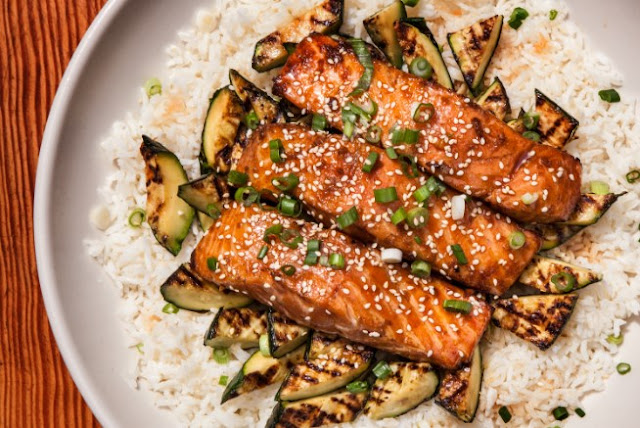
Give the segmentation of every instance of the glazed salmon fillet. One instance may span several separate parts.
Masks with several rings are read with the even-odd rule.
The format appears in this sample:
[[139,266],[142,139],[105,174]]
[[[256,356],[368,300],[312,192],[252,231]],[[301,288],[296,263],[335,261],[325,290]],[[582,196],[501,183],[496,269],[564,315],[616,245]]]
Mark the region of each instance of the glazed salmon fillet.
[[[325,229],[320,225],[286,217],[274,211],[264,211],[254,206],[247,208],[232,201],[223,211],[221,216],[199,243],[192,256],[192,263],[197,275],[234,291],[245,293],[260,302],[273,307],[287,317],[303,325],[416,360],[427,361],[445,368],[454,368],[468,360],[487,327],[492,311],[482,297],[435,278],[422,279],[411,275],[404,266],[383,264],[378,252],[338,231]],[[320,253],[334,263],[328,266],[323,262],[313,265],[304,265],[308,242],[313,239],[321,241]],[[456,313],[443,309],[444,300],[465,301],[470,305],[469,313]],[[282,225],[281,232],[265,237],[265,231],[275,225]],[[267,255],[262,260],[256,257],[264,245],[268,245]],[[218,259],[215,271],[210,270],[210,258]],[[345,261],[342,269],[335,259],[341,257]]]
[[[466,200],[463,219],[452,220],[452,198],[460,194],[441,185],[442,190],[429,195],[425,206],[429,212],[424,227],[411,228],[406,220],[394,226],[390,218],[401,208],[408,212],[420,206],[413,193],[426,185],[427,177],[421,174],[414,178],[403,173],[400,163],[385,156],[384,151],[358,140],[351,141],[323,132],[315,132],[301,125],[289,124],[274,124],[258,128],[250,137],[236,168],[250,177],[250,185],[260,190],[267,189],[277,194],[282,192],[274,184],[282,186],[278,179],[293,174],[298,178],[299,184],[288,192],[303,202],[312,215],[327,226],[335,225],[337,217],[354,207],[358,214],[358,221],[345,229],[345,233],[365,241],[376,242],[387,248],[398,248],[410,259],[421,259],[430,263],[442,275],[478,290],[500,296],[514,283],[539,249],[541,240],[533,233],[523,229],[506,217],[493,211],[481,202]],[[398,200],[385,203],[375,202],[375,190],[393,188]],[[274,163],[270,158],[269,141],[281,141],[284,162]],[[522,248],[512,249],[508,238],[515,233],[522,233],[526,240]],[[460,263],[450,247],[455,244],[459,245],[466,257],[467,264]],[[362,170],[363,166],[372,152],[378,156],[369,173]]]
[[[359,106],[375,102],[379,109],[368,124],[359,123],[354,132],[363,136],[369,126],[380,126],[382,133],[382,143],[386,146],[392,145],[390,131],[394,129],[409,129],[420,132],[416,144],[400,143],[394,147],[398,152],[415,156],[419,165],[455,189],[485,201],[498,210],[518,220],[525,222],[549,223],[566,220],[573,211],[580,196],[581,178],[581,165],[579,160],[560,150],[534,142],[521,136],[501,121],[469,100],[437,84],[399,70],[372,54],[374,71],[370,86],[362,95],[350,97],[364,70],[349,42],[322,35],[312,35],[301,42],[275,80],[273,91],[299,107],[325,116],[332,127],[343,129],[342,110],[350,101]],[[421,103],[434,105],[433,116],[423,124],[412,119],[416,109]]]

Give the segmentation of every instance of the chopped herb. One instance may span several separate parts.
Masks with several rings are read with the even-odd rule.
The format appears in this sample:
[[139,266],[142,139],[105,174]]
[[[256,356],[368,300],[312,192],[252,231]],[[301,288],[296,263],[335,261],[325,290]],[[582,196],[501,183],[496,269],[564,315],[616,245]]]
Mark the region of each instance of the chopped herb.
[[244,118],[244,122],[249,129],[254,130],[259,126],[260,122],[260,120],[258,116],[255,111],[252,110],[252,111],[247,114]]
[[428,189],[432,194],[434,193],[439,196],[443,193],[446,189],[445,185],[438,180],[438,179],[433,176],[432,176],[427,180],[426,185]]
[[418,203],[422,203],[430,198],[432,192],[429,190],[429,186],[426,184],[416,190],[413,194],[414,197]]
[[380,155],[376,152],[370,152],[362,167],[362,171],[366,173],[370,173],[373,169]]
[[346,390],[348,391],[355,394],[367,391],[369,387],[368,383],[367,382],[363,380],[358,380],[360,381],[355,381],[348,384],[347,383]]
[[409,178],[417,178],[419,175],[416,158],[412,156],[404,155],[400,155],[399,158],[401,166],[401,169],[404,175]]
[[206,209],[206,214],[213,219],[218,219],[221,215],[221,209],[217,204],[213,203],[209,204],[207,204]]
[[143,209],[139,208],[135,208],[131,213],[128,218],[128,223],[130,227],[135,228],[140,228],[144,222],[146,218],[146,211]]
[[471,312],[472,306],[470,302],[462,300],[451,300],[447,299],[449,300],[444,300],[443,304],[443,308],[448,311],[461,313],[468,314]]
[[430,264],[425,261],[417,259],[413,262],[411,266],[411,271],[413,275],[423,278],[430,276],[431,272],[431,268]]
[[388,363],[385,361],[380,361],[374,366],[373,371],[374,375],[379,379],[384,379],[389,376],[392,372],[392,370]]
[[246,173],[243,173],[236,170],[230,170],[227,176],[227,182],[232,185],[236,187],[239,187],[244,186],[248,183],[249,177]]
[[159,79],[154,77],[149,79],[145,82],[144,88],[146,93],[148,97],[152,97],[152,96],[161,94],[162,92],[162,85]]
[[617,372],[622,375],[624,375],[630,372],[631,371],[631,367],[630,364],[626,363],[622,362],[624,363],[619,363],[616,367]]
[[454,244],[450,246],[450,247],[459,264],[464,265],[468,264],[468,261],[466,256],[462,248],[459,244]]
[[520,7],[516,7],[512,13],[508,22],[510,27],[516,30],[522,25],[522,22],[530,15],[526,9]]
[[325,129],[327,125],[327,120],[325,116],[318,114],[313,114],[312,123],[312,129],[315,131],[321,131]]
[[554,274],[551,278],[552,282],[561,293],[567,293],[573,290],[576,284],[576,280],[575,276],[568,272],[562,272]]
[[299,179],[297,175],[290,172],[288,175],[281,177],[277,177],[272,180],[272,185],[281,191],[285,192],[289,192],[297,187],[299,183]]
[[522,119],[524,125],[526,129],[531,130],[535,129],[537,126],[539,122],[540,116],[539,114],[534,112],[530,112],[525,114]]
[[219,364],[226,364],[228,363],[230,358],[230,354],[227,348],[214,348],[213,353],[213,357],[215,361]]
[[397,225],[401,223],[407,219],[407,214],[404,208],[400,207],[399,209],[395,211],[391,217],[391,222],[395,225]]
[[345,229],[358,221],[358,213],[356,207],[354,206],[344,213],[337,217],[337,222],[340,229]]
[[388,188],[376,189],[374,191],[374,198],[377,203],[385,204],[393,202],[398,200],[397,192],[395,187],[386,187]]
[[309,266],[313,266],[317,264],[319,259],[318,255],[314,252],[310,252],[306,254],[303,264]]
[[283,148],[281,139],[275,139],[270,141],[269,140],[270,158],[273,163],[280,163],[284,162],[284,158],[283,160],[282,155]]
[[287,196],[283,196],[279,201],[277,206],[277,210],[282,214],[288,217],[299,217],[302,212],[302,205],[299,200]]
[[416,207],[412,209],[407,213],[407,223],[410,227],[414,228],[418,228],[423,227],[426,223],[429,217],[429,213],[427,209],[423,207]]
[[365,140],[370,143],[375,144],[379,143],[381,140],[382,134],[382,130],[380,126],[376,125],[371,125],[367,130],[365,134]]
[[533,141],[538,142],[541,140],[541,135],[534,131],[527,131],[523,133],[522,136]]
[[276,224],[267,228],[264,233],[263,239],[265,242],[269,242],[269,241],[272,236],[277,237],[281,235],[284,229],[282,225],[280,224]]
[[640,178],[640,170],[632,170],[626,174],[626,179],[628,183],[632,184],[639,180]]
[[374,68],[370,53],[365,43],[362,39],[357,39],[348,39],[359,61],[364,68],[363,73],[360,78],[355,89],[349,96],[358,95],[369,89],[374,72]]
[[247,207],[259,201],[260,197],[260,193],[253,187],[250,186],[246,187],[242,187],[236,190],[234,197],[235,201]]
[[603,90],[599,91],[599,95],[602,100],[609,103],[615,103],[620,102],[621,99],[619,93],[614,89],[609,89],[607,90]]
[[215,272],[217,269],[218,263],[218,259],[215,257],[209,257],[207,260],[207,265],[209,270],[213,272]]
[[320,240],[312,239],[307,242],[307,251],[309,252],[316,251],[320,251],[321,243],[321,241]]
[[569,414],[566,408],[562,406],[559,406],[552,411],[553,415],[556,420],[563,420],[569,417]]
[[624,335],[620,334],[616,336],[612,335],[610,335],[607,337],[607,341],[610,343],[618,346],[622,344],[624,339]]
[[166,314],[175,314],[179,312],[179,308],[173,304],[172,303],[168,303],[162,308],[162,312]]
[[265,258],[268,252],[269,247],[267,246],[269,245],[263,245],[260,250],[257,256],[258,259],[261,260]]
[[296,272],[296,268],[292,265],[285,265],[281,267],[281,271],[286,275],[288,276],[292,276]]
[[419,139],[419,132],[418,130],[403,128],[395,128],[392,132],[392,136],[391,138],[392,144],[396,145],[404,143],[413,145],[417,143]]
[[575,412],[579,417],[583,418],[586,414],[583,409],[579,408],[577,408],[576,407]]
[[227,375],[222,375],[219,380],[219,385],[224,386],[226,386],[228,382],[229,378]]
[[433,74],[433,68],[426,58],[422,57],[417,57],[410,63],[409,68],[410,73],[422,78],[426,79],[430,79]]
[[345,265],[345,260],[343,254],[334,253],[330,255],[328,260],[329,266],[335,269],[344,269]]
[[512,418],[512,416],[509,410],[506,406],[501,406],[498,412],[500,416],[505,423],[508,423]]
[[522,248],[525,245],[526,241],[526,237],[524,233],[520,231],[515,231],[510,234],[508,239],[510,247],[515,250]]
[[389,147],[385,150],[386,152],[386,153],[389,158],[389,159],[394,160],[398,159],[398,156],[393,147]]
[[557,18],[558,14],[558,11],[554,9],[549,11],[549,18],[552,22],[553,21]]
[[278,237],[281,243],[287,247],[291,249],[297,249],[300,243],[302,243],[303,239],[299,232],[294,229],[284,229],[279,235]]
[[421,238],[417,236],[414,236],[414,242],[415,240],[416,244],[421,245],[423,242]]
[[420,103],[416,108],[412,117],[415,122],[420,123],[427,123],[432,118],[435,113],[435,107],[430,103]]
[[144,355],[144,351],[142,349],[144,345],[144,343],[138,343],[135,347],[140,354]]

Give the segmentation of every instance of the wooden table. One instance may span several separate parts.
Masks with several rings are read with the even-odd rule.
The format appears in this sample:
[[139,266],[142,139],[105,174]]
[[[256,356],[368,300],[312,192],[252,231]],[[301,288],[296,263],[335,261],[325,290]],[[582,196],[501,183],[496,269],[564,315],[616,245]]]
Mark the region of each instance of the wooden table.
[[32,213],[35,178],[39,148],[47,116],[59,82],[72,54],[87,28],[106,0],[0,0],[0,301],[0,428],[63,427],[69,428],[99,426],[76,388],[62,360],[48,323],[39,287],[34,254]]

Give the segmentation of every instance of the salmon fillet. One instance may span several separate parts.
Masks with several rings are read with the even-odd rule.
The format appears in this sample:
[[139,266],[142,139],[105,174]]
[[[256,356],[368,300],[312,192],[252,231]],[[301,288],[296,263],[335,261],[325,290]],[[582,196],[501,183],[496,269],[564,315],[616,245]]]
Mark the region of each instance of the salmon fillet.
[[[427,205],[429,216],[426,224],[420,228],[410,228],[406,221],[396,226],[391,221],[391,217],[401,206],[408,212],[419,205],[412,194],[427,181],[426,175],[410,178],[403,173],[399,162],[389,159],[382,150],[359,141],[349,141],[324,132],[315,132],[301,125],[289,124],[274,124],[261,127],[252,134],[236,168],[249,175],[251,185],[260,190],[267,189],[275,193],[281,193],[273,183],[274,178],[295,174],[301,183],[289,193],[303,202],[313,216],[328,226],[334,225],[338,216],[353,207],[357,209],[359,221],[344,231],[355,237],[367,241],[374,241],[387,248],[398,248],[408,257],[427,261],[444,276],[481,291],[497,295],[503,294],[517,279],[539,249],[541,240],[533,233],[522,229],[508,218],[494,212],[481,202],[466,202],[464,217],[458,220],[452,220],[451,199],[460,193],[449,189],[440,194],[429,197]],[[395,187],[398,200],[385,204],[376,202],[373,190]],[[271,162],[269,146],[270,140],[281,140],[285,163]],[[522,232],[526,238],[525,245],[516,251],[509,246],[510,234]],[[378,154],[378,160],[370,173],[363,172],[362,167],[371,152]],[[451,249],[452,244],[459,244],[467,258],[467,264],[461,264]]]
[[[312,35],[301,42],[275,80],[273,91],[301,108],[324,115],[332,127],[343,129],[341,113],[349,101],[362,105],[369,101],[377,103],[379,110],[370,123],[356,127],[356,134],[363,135],[370,124],[381,127],[383,145],[391,146],[390,132],[395,126],[420,131],[417,144],[401,144],[395,147],[399,152],[415,156],[419,165],[459,191],[484,200],[500,211],[520,221],[546,223],[566,220],[573,211],[580,196],[581,178],[581,165],[579,160],[560,150],[534,142],[521,136],[501,121],[469,100],[437,84],[399,70],[373,55],[374,73],[369,89],[361,96],[349,97],[364,71],[349,42],[321,35]],[[434,114],[427,123],[418,123],[413,120],[414,109],[421,103],[431,103],[434,107]],[[538,199],[528,205],[522,202],[522,197]]]
[[[324,229],[320,225],[286,217],[274,211],[263,211],[254,206],[246,208],[233,202],[224,209],[222,214],[198,245],[192,256],[192,264],[197,274],[208,280],[237,292],[245,293],[258,301],[273,307],[287,317],[303,325],[416,360],[428,361],[445,368],[454,368],[468,360],[486,328],[491,314],[491,308],[481,297],[434,278],[423,279],[412,276],[404,266],[381,263],[380,253],[337,231]],[[321,255],[340,254],[345,258],[345,267],[338,270],[320,263],[313,266],[303,265],[309,239],[321,240]],[[260,261],[257,256],[265,242],[264,237],[266,229],[279,223],[288,231],[289,237],[300,235],[302,239],[297,248],[290,248],[292,239],[271,237],[267,255]],[[472,307],[470,314],[460,314],[444,310],[443,302],[448,299],[468,301]],[[217,258],[216,271],[209,270],[208,259]],[[290,275],[284,274],[282,267],[296,270]]]

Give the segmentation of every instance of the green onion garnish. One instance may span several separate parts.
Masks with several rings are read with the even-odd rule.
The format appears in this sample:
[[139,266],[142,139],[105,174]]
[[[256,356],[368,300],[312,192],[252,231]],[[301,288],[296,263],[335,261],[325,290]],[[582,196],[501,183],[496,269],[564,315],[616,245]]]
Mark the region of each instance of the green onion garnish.
[[281,177],[277,177],[272,180],[272,185],[281,191],[285,192],[289,192],[297,187],[299,183],[299,179],[297,175],[290,172],[288,175]]
[[573,290],[576,284],[576,280],[575,276],[570,273],[564,271],[554,274],[551,278],[552,283],[556,286],[557,290],[563,293],[567,293]]
[[365,136],[365,140],[370,143],[375,144],[379,143],[381,140],[382,134],[382,130],[380,126],[376,125],[371,125],[367,130]]
[[309,252],[320,251],[321,243],[321,241],[320,240],[312,239],[307,242],[307,251]]
[[413,262],[411,266],[411,271],[413,275],[423,278],[430,276],[431,272],[431,268],[430,264],[425,261],[417,259]]
[[508,22],[510,27],[516,30],[522,25],[522,21],[526,19],[529,15],[527,10],[520,7],[516,7],[512,13]]
[[343,254],[334,253],[330,255],[328,260],[329,266],[335,269],[344,269],[345,265],[345,260]]
[[144,355],[144,351],[141,349],[144,347],[144,343],[141,342],[141,343],[136,344],[135,347],[140,354]]
[[254,130],[259,126],[260,122],[260,120],[258,116],[255,111],[252,110],[252,111],[247,114],[244,118],[244,122],[249,129]]
[[284,229],[282,225],[280,224],[276,224],[267,228],[264,233],[263,239],[265,242],[269,242],[270,238],[273,237],[277,237],[281,235]]
[[602,181],[593,181],[591,182],[590,183],[590,189],[592,193],[599,195],[605,195],[609,193],[610,189],[609,185],[606,183]]
[[144,88],[146,93],[149,97],[163,93],[162,92],[162,85],[159,79],[154,77],[149,79],[145,82]]
[[373,369],[373,372],[377,379],[384,379],[389,376],[392,372],[392,370],[388,363],[385,361],[379,361]]
[[454,244],[450,246],[450,247],[459,264],[464,265],[466,265],[468,262],[467,258],[462,248],[459,244]]
[[326,255],[321,255],[318,261],[320,265],[327,267],[329,266],[329,257]]
[[235,201],[247,207],[259,201],[260,197],[260,193],[253,187],[250,186],[246,187],[242,187],[236,190],[234,197]]
[[439,196],[443,193],[446,189],[445,185],[438,180],[438,179],[433,176],[432,176],[427,180],[426,185],[431,194],[435,194]]
[[232,185],[236,187],[240,187],[246,185],[248,182],[249,178],[248,174],[240,172],[236,170],[230,170],[227,177],[227,182]]
[[426,58],[422,57],[418,57],[413,59],[409,66],[409,72],[419,77],[426,79],[430,79],[433,73],[433,68]]
[[281,243],[291,249],[297,249],[300,243],[302,243],[303,239],[299,232],[294,229],[284,229],[278,236]]
[[214,203],[211,203],[206,205],[206,214],[213,219],[218,219],[221,215],[221,209],[218,205]]
[[632,184],[639,180],[640,178],[640,170],[633,170],[628,173],[625,176],[628,183]]
[[374,68],[371,56],[365,42],[361,39],[352,39],[348,39],[360,63],[365,68],[354,90],[349,96],[358,95],[369,89],[374,72]]
[[385,204],[393,202],[398,200],[397,192],[395,187],[386,187],[388,188],[376,189],[374,191],[374,196],[377,203]]
[[313,266],[317,264],[319,259],[318,255],[314,252],[310,252],[306,254],[303,264],[310,266]]
[[402,0],[403,3],[408,7],[415,7],[419,2],[419,0]]
[[579,408],[577,408],[576,407],[575,412],[579,417],[583,418],[586,414],[583,409]]
[[534,112],[530,112],[525,114],[522,119],[523,119],[523,123],[526,129],[531,130],[535,129],[537,126],[539,122],[540,116],[539,114]]
[[512,418],[512,416],[509,410],[506,406],[501,406],[498,412],[504,423],[508,423]]
[[630,372],[631,371],[631,367],[630,364],[626,363],[622,362],[624,363],[620,363],[616,366],[616,370],[617,370],[619,374],[624,375]]
[[423,207],[416,207],[412,209],[407,213],[407,223],[410,227],[414,228],[418,228],[423,227],[426,223],[429,217],[429,213],[427,209]]
[[[368,106],[360,106],[352,102],[347,103],[343,111],[351,112],[359,117],[366,122],[370,122],[378,110],[378,104],[370,99]],[[347,113],[350,122],[355,122],[357,119]]]
[[421,245],[423,242],[421,238],[417,236],[414,236],[414,242],[415,240],[416,244]]
[[263,245],[260,250],[257,256],[257,259],[261,260],[265,258],[268,252],[269,247],[267,246],[269,245]]
[[288,217],[299,217],[302,212],[302,205],[299,200],[287,196],[283,196],[279,201],[277,206],[277,210],[282,214]]
[[554,9],[549,11],[549,18],[552,22],[553,21],[557,18],[558,14],[558,11]]
[[281,163],[285,161],[282,157],[282,149],[283,151],[282,141],[279,139],[276,139],[269,141],[270,158],[273,163]]
[[229,360],[230,356],[230,354],[227,348],[214,348],[213,353],[213,357],[215,361],[219,364],[227,364]]
[[135,208],[130,214],[128,218],[128,225],[134,228],[138,228],[141,227],[144,222],[146,218],[146,211],[143,209],[139,208]]
[[616,103],[620,101],[621,99],[619,93],[614,89],[609,89],[607,90],[603,90],[599,91],[599,95],[602,100],[611,103]]
[[358,221],[358,213],[356,207],[354,206],[344,213],[337,217],[337,222],[340,229],[345,229]]
[[569,417],[569,414],[566,408],[562,406],[559,406],[552,411],[553,415],[556,420],[563,420]]
[[419,175],[416,159],[415,157],[406,155],[400,155],[399,157],[402,171],[405,176],[409,178],[417,178]]
[[418,203],[421,203],[427,200],[428,200],[431,195],[431,191],[430,191],[428,186],[425,184],[416,190],[413,194],[414,197]]
[[369,386],[367,382],[363,380],[358,380],[360,381],[354,381],[348,384],[347,383],[346,390],[348,391],[355,394],[367,391],[369,388]]
[[224,386],[226,386],[228,383],[229,377],[226,375],[222,375],[219,380],[219,385]]
[[404,143],[409,144],[417,144],[419,137],[419,131],[411,129],[403,128],[393,128],[392,133],[391,140],[392,144],[396,145]]
[[259,337],[259,349],[261,354],[265,357],[270,357],[269,339],[267,334],[264,334]]
[[313,114],[312,123],[312,129],[315,131],[321,131],[325,129],[327,125],[327,120],[325,116],[318,114]]
[[168,303],[162,308],[162,312],[166,314],[175,314],[179,312],[179,308],[172,303]]
[[351,138],[354,134],[355,130],[355,123],[346,121],[348,122],[343,121],[343,135],[347,137],[347,138]]
[[281,271],[286,275],[288,276],[292,276],[296,272],[296,268],[292,265],[285,265],[281,267]]
[[362,167],[362,171],[366,173],[370,173],[373,169],[380,155],[376,152],[370,152]]
[[522,248],[525,245],[526,241],[526,237],[524,233],[520,231],[514,231],[509,235],[508,240],[510,247],[515,250]]
[[624,336],[621,334],[617,335],[619,336],[610,335],[607,337],[607,341],[610,343],[618,346],[622,344],[624,339]]
[[461,313],[468,314],[471,312],[472,306],[468,301],[460,300],[450,300],[448,299],[443,302],[443,308],[448,311]]
[[394,160],[398,159],[398,156],[393,147],[389,147],[385,149],[386,154],[389,159]]
[[416,108],[412,117],[415,122],[420,123],[426,123],[432,118],[435,113],[435,109],[432,103],[420,103]]
[[541,140],[541,135],[534,131],[527,131],[523,133],[522,136],[533,141],[538,142]]
[[391,222],[395,225],[397,225],[401,223],[407,219],[407,214],[404,208],[400,207],[399,209],[395,211],[391,217]]
[[213,272],[214,272],[217,270],[218,264],[218,259],[215,257],[209,257],[207,260],[207,265],[209,270]]

